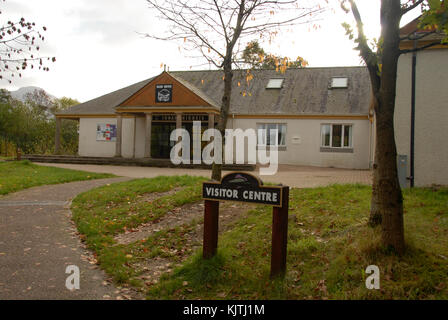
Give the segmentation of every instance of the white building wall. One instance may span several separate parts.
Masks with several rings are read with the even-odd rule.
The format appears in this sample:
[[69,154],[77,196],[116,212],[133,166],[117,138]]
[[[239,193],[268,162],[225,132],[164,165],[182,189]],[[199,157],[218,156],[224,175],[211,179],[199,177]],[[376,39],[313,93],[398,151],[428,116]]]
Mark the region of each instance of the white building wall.
[[144,156],[145,144],[145,138],[146,122],[144,117],[137,117],[136,120],[136,131],[135,152],[135,157],[138,158],[143,158]]
[[[96,141],[97,124],[104,123],[116,124],[116,118],[80,118],[79,137],[79,156],[106,157],[111,157],[115,156],[115,151],[116,145],[115,141]],[[144,158],[144,146],[145,124],[145,119],[141,117],[136,118],[131,117],[122,119],[122,156],[125,158],[134,158],[134,134],[135,136],[135,158]],[[134,127],[136,124],[136,130],[134,133]]]
[[[417,52],[416,76],[415,137],[415,164],[414,168],[415,178],[415,186],[425,186],[433,184],[448,185],[448,147],[446,130],[448,118],[448,49],[434,49]],[[411,98],[411,73],[412,53],[400,56],[398,68],[395,114],[395,135],[397,147],[397,154],[408,155],[408,177],[410,173],[410,150]]]
[[122,157],[127,158],[133,158],[134,156],[134,118],[123,118],[122,121]]
[[[286,150],[279,150],[279,164],[307,165],[312,166],[344,168],[361,169],[369,169],[369,144],[370,124],[370,120],[338,120],[316,119],[235,119],[229,121],[228,127],[231,128],[233,123],[234,128],[240,128],[244,130],[251,128],[256,129],[258,123],[277,123],[286,124],[287,128],[286,137]],[[321,124],[353,124],[353,153],[333,152],[321,152]]]
[[115,142],[109,141],[96,141],[97,129],[97,124],[101,123],[105,123],[116,124],[116,118],[81,118],[79,124],[79,155],[82,156],[109,157],[113,157],[115,154]]
[[[369,169],[369,138],[370,122],[366,120],[347,120],[301,119],[229,119],[227,128],[239,128],[243,130],[251,128],[256,129],[258,123],[282,123],[287,125],[286,140],[286,150],[279,150],[279,164],[304,165],[341,168],[364,169]],[[96,141],[96,127],[98,123],[107,123],[116,124],[116,118],[80,118],[80,132],[79,155],[84,156],[113,157],[115,153],[115,142]],[[321,124],[353,124],[353,153],[327,152],[321,152]],[[142,116],[137,118],[123,118],[122,137],[122,156],[131,159],[134,155],[134,124],[136,125],[135,136],[135,158],[142,158],[144,154],[145,120]]]

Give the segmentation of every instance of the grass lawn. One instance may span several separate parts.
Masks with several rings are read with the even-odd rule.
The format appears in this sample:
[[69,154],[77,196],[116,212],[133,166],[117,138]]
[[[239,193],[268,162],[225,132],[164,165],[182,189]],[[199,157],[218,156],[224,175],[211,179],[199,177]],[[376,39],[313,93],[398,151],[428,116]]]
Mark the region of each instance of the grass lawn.
[[[219,236],[218,256],[206,261],[202,260],[200,250],[188,241],[188,235],[198,228],[199,220],[168,230],[161,230],[148,238],[128,244],[117,244],[113,237],[142,223],[163,219],[164,215],[183,204],[200,201],[201,178],[184,176],[136,180],[102,187],[78,196],[73,203],[74,220],[87,243],[96,253],[99,264],[118,282],[134,286],[146,292],[148,299],[448,299],[448,188],[418,188],[404,191],[405,223],[407,250],[405,255],[398,257],[380,245],[380,230],[367,228],[371,190],[369,186],[355,185],[335,185],[323,188],[303,189],[292,189],[290,196],[287,273],[284,279],[269,280],[272,209],[266,206],[259,206],[237,221],[233,227]],[[144,283],[139,276],[145,271],[141,269],[141,262],[150,260],[156,257],[179,266],[165,272],[156,283]],[[381,280],[381,290],[368,290],[365,286],[365,268],[373,264],[380,268]],[[141,200],[152,192],[163,192],[182,185],[179,192],[149,202]]]
[[0,162],[0,195],[4,195],[9,193],[36,186],[63,183],[67,182],[112,177],[114,176],[110,174],[101,174],[51,167],[41,166],[33,164],[27,160],[22,161],[16,161]]
[[[201,183],[205,178],[185,176],[175,176],[171,177],[160,177],[149,179],[140,179],[103,186],[81,194],[74,199],[72,205],[73,219],[77,225],[79,231],[89,247],[95,251],[98,262],[118,283],[127,282],[138,286],[143,284],[137,278],[141,271],[132,266],[141,259],[153,257],[159,255],[166,257],[171,257],[176,261],[176,255],[170,254],[168,248],[177,247],[180,252],[185,251],[184,244],[181,234],[192,226],[185,226],[166,231],[159,232],[153,237],[149,238],[142,242],[132,243],[128,245],[120,245],[114,240],[114,236],[139,225],[160,219],[171,210],[182,205],[199,201],[201,197]],[[165,192],[178,187],[183,188],[174,194],[159,197],[153,201],[146,201],[143,195],[158,192]]]

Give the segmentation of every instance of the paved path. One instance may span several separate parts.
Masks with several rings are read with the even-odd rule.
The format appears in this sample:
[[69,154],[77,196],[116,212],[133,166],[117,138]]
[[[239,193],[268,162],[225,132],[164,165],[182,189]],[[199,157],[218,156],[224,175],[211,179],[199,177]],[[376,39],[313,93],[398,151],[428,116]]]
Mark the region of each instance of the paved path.
[[[106,275],[93,263],[88,262],[92,258],[91,254],[79,240],[74,226],[70,219],[70,212],[69,207],[71,199],[80,193],[104,184],[128,180],[130,178],[112,178],[68,183],[64,184],[35,187],[2,197],[0,197],[0,300],[7,299],[100,299],[107,298],[114,299],[122,293],[106,280]],[[80,290],[69,291],[65,285],[68,276],[65,272],[68,265],[77,265],[80,270]]]
[[[308,166],[280,165],[277,173],[272,176],[261,176],[261,179],[266,182],[282,183],[282,184],[300,188],[323,186],[335,183],[352,183],[371,184],[371,170],[355,170],[331,168],[312,167]],[[181,175],[186,174],[200,176],[210,177],[210,171],[197,169],[166,168],[127,166],[95,165],[75,164],[35,163],[39,165],[52,166],[71,169],[102,173],[112,173],[119,176],[135,178],[149,178],[161,175]],[[258,174],[258,169],[252,173]]]

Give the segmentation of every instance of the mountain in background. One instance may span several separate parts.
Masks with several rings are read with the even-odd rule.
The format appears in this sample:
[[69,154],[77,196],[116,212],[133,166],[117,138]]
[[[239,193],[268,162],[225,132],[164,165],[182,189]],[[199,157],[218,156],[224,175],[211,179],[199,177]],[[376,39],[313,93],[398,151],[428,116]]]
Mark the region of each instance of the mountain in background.
[[50,94],[43,89],[39,87],[33,86],[26,86],[28,87],[23,87],[15,91],[10,91],[11,97],[13,98],[24,102],[25,101],[28,94],[33,94],[36,90],[38,91],[42,90],[45,91],[45,92],[51,100],[57,99],[56,98],[56,97]]

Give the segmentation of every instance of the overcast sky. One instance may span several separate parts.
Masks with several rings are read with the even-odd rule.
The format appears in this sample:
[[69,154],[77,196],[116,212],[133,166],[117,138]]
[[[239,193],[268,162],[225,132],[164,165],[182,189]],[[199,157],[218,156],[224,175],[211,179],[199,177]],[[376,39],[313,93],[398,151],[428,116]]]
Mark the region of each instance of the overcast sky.
[[[83,102],[156,75],[162,71],[161,64],[166,63],[171,70],[190,70],[191,66],[197,65],[198,61],[179,53],[178,44],[158,41],[143,37],[140,33],[154,33],[164,27],[164,23],[154,17],[144,0],[8,0],[0,4],[1,12],[0,19],[1,23],[24,16],[28,20],[33,21],[48,28],[41,53],[51,56],[56,56],[57,61],[49,65],[50,72],[27,71],[10,86],[2,79],[1,87],[14,90],[24,86],[37,86],[58,97],[67,96]],[[309,30],[310,26],[296,26],[292,31],[279,35],[270,46],[266,43],[262,44],[267,52],[295,58],[299,55],[309,61],[310,67],[333,66],[349,66],[362,65],[357,52],[353,50],[353,42],[348,39],[341,25],[342,22],[351,22],[351,17],[339,9],[334,12],[329,12],[321,17],[320,30]],[[358,5],[365,23],[366,32],[369,37],[379,37],[379,0],[358,0]],[[405,23],[416,17],[417,12],[401,22]]]

